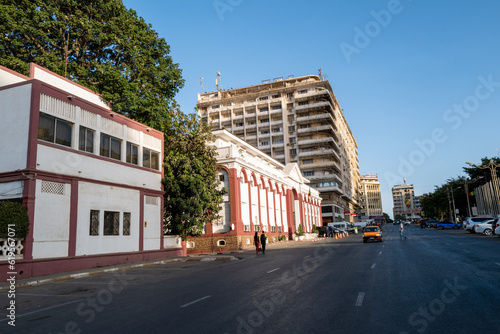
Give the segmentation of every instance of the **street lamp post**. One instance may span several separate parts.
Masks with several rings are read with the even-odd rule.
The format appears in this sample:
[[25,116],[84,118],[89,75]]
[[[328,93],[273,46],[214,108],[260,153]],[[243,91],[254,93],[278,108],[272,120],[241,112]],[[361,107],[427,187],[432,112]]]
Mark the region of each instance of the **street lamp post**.
[[[453,190],[451,183],[450,186],[450,190],[452,198],[453,208],[453,213],[454,223],[458,222],[457,221],[456,216],[456,211],[454,199]],[[453,181],[449,179],[447,181],[449,182]]]
[[499,214],[498,205],[500,202],[500,200],[498,188],[498,180],[496,170],[500,165],[500,164],[496,164],[493,160],[494,159],[490,159],[489,163],[486,165],[477,165],[470,162],[466,162],[467,164],[472,165],[480,169],[490,169],[493,185],[495,199],[496,205],[496,214]]

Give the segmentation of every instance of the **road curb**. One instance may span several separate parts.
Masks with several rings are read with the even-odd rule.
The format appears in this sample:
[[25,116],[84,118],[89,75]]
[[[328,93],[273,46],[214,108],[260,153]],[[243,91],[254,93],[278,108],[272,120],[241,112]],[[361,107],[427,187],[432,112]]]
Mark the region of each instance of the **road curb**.
[[[31,278],[21,282],[16,282],[15,287],[17,288],[38,285],[50,282],[68,280],[81,278],[90,276],[95,274],[99,274],[129,269],[161,264],[165,264],[177,262],[201,262],[226,261],[239,260],[235,256],[227,255],[221,256],[200,256],[196,258],[191,257],[160,260],[149,262],[145,262],[114,266],[101,269],[94,269],[90,268],[86,271],[79,272],[71,274],[65,273],[59,276],[47,277]],[[12,286],[7,282],[2,282],[0,285],[0,291],[9,290]]]

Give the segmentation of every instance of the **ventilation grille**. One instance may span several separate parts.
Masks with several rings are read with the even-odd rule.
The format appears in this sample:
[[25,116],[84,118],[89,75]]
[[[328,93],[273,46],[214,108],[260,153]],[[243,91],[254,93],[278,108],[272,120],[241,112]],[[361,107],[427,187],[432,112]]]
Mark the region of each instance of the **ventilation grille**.
[[41,111],[49,113],[53,115],[57,115],[65,117],[74,120],[75,116],[76,107],[73,105],[63,101],[47,95],[41,93],[40,106]]
[[65,184],[63,183],[54,182],[46,181],[42,181],[41,186],[41,192],[44,193],[49,193],[59,195],[64,195],[65,193]]

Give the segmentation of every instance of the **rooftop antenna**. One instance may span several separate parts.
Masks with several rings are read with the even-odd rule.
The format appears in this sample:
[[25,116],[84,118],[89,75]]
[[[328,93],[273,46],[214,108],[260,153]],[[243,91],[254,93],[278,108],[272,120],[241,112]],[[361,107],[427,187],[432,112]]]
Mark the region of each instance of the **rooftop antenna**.
[[219,91],[220,89],[220,76],[221,76],[220,72],[217,72],[216,74],[217,76],[215,81],[216,85],[216,90]]
[[323,75],[322,74],[322,67],[320,67],[318,71],[319,73],[319,77],[322,82],[324,79]]
[[205,92],[205,87],[203,81],[203,77],[200,76],[200,81],[201,89],[202,93]]

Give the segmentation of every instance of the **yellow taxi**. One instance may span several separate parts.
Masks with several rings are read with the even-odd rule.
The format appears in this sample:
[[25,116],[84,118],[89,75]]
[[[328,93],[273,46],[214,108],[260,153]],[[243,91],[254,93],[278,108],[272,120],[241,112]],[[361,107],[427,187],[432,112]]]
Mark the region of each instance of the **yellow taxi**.
[[369,241],[378,241],[382,242],[383,240],[383,235],[382,231],[379,226],[366,226],[363,232],[363,242],[365,243]]

